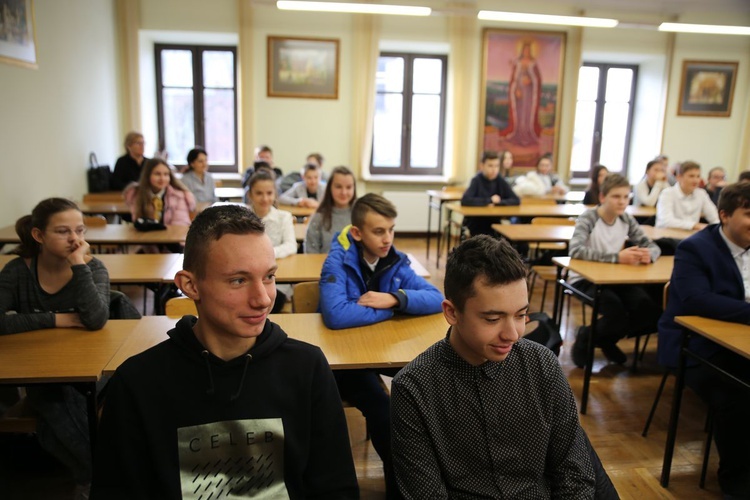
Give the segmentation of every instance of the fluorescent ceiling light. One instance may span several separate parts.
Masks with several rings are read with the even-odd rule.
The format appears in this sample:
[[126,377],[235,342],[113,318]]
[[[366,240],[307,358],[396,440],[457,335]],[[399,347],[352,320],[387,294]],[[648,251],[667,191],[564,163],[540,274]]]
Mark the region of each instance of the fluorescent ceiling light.
[[478,19],[484,20],[544,24],[580,26],[610,28],[617,26],[619,20],[613,19],[571,16],[548,15],[540,14],[510,12],[490,11],[482,10],[477,14]]
[[431,8],[427,7],[396,5],[353,3],[306,1],[279,0],[276,4],[278,9],[287,10],[326,12],[378,14],[406,15],[417,16],[429,16],[431,13]]
[[668,23],[664,22],[657,28],[662,31],[693,33],[714,34],[743,35],[750,35],[750,27],[738,26],[714,25],[695,24],[673,23]]

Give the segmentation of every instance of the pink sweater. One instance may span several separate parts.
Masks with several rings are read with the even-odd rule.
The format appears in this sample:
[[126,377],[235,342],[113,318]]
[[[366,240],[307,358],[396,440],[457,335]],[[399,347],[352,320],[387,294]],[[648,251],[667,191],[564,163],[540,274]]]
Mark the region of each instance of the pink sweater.
[[[163,223],[166,225],[176,225],[189,226],[191,222],[190,213],[196,209],[196,202],[193,194],[189,191],[184,191],[176,189],[168,184],[164,198],[164,212]],[[136,213],[137,209],[136,203],[136,199],[139,186],[135,184],[125,189],[124,196],[126,202],[130,209],[134,221],[138,217]]]

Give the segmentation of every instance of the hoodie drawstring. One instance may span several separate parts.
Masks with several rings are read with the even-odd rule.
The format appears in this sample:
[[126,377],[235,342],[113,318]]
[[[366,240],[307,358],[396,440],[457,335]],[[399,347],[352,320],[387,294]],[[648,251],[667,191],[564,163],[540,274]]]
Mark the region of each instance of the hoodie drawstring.
[[246,372],[249,364],[252,359],[252,355],[248,353],[245,356],[245,362],[242,375],[240,381],[237,391],[234,395],[231,396],[230,401],[234,401],[239,398],[240,395],[243,388]]
[[201,355],[205,360],[208,373],[209,383],[209,389],[205,392],[211,396],[214,392],[214,383],[213,379],[212,372],[209,360],[209,354],[210,354],[208,350],[202,350]]

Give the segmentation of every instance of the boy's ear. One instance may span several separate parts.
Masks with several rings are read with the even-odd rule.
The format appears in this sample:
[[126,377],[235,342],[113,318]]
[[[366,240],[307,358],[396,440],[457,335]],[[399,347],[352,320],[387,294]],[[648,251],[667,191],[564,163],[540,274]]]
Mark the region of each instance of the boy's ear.
[[353,225],[352,225],[350,229],[350,233],[355,240],[356,241],[360,241],[362,240],[362,236],[361,232],[359,228]]
[[441,304],[443,313],[446,320],[451,326],[455,326],[458,322],[457,315],[457,310],[455,306],[451,300],[446,299],[445,298]]
[[195,301],[200,300],[200,297],[195,277],[191,272],[184,270],[180,270],[175,276],[174,281],[178,288],[187,296]]

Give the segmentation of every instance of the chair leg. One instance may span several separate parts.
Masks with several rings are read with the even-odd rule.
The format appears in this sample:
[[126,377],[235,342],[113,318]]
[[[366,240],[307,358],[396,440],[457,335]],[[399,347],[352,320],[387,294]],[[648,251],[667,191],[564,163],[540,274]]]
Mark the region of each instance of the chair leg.
[[713,416],[711,411],[709,410],[706,421],[707,432],[704,444],[704,450],[699,487],[704,490],[710,454],[711,446],[713,435]]
[[636,373],[637,369],[638,357],[640,349],[639,350],[640,344],[640,336],[636,336],[635,339],[635,345],[634,349],[633,360],[631,368],[631,373]]
[[548,286],[548,282],[545,280],[543,285],[542,298],[540,307],[540,311],[544,313],[544,308],[546,299],[546,295]]
[[652,333],[650,333],[646,335],[643,346],[639,355],[639,361],[642,361],[644,357],[645,353],[651,334]]
[[661,396],[665,386],[668,377],[670,373],[669,369],[665,371],[659,386],[651,409],[643,430],[642,435],[643,437],[647,437],[648,432]]

